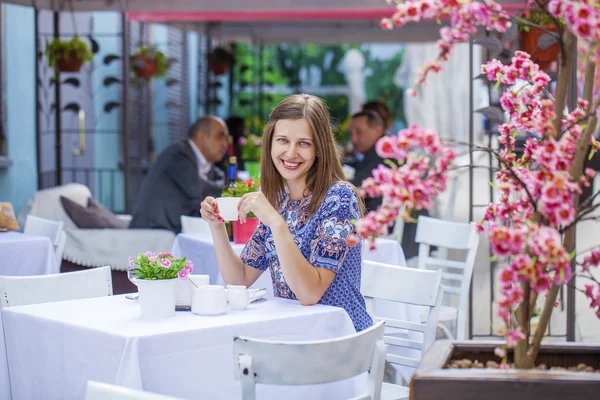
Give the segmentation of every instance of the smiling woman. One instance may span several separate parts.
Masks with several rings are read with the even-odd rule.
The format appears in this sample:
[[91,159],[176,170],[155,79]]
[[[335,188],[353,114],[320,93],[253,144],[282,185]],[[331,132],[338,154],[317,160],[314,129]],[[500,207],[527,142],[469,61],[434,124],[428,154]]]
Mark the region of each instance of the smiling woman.
[[270,269],[275,296],[298,300],[303,305],[324,304],[345,308],[358,332],[372,325],[360,289],[361,265],[361,249],[359,243],[351,242],[355,232],[353,221],[361,217],[363,207],[354,187],[344,179],[339,156],[336,150],[327,107],[321,99],[307,95],[293,95],[284,99],[272,112],[263,134],[263,153],[272,157],[262,157],[261,172],[261,192],[248,193],[242,197],[238,205],[239,219],[243,223],[250,212],[258,216],[260,223],[239,257],[232,249],[215,199],[208,197],[201,204],[201,214],[211,227],[219,268],[226,284],[252,285],[266,269]]

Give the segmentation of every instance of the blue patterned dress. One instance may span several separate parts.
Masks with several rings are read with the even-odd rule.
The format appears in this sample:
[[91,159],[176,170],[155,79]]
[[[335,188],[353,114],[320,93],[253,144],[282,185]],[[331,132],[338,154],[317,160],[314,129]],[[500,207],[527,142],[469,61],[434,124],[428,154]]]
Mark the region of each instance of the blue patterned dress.
[[[285,192],[280,213],[288,226],[296,244],[305,258],[316,267],[330,269],[337,274],[318,303],[340,307],[346,310],[353,322],[355,329],[359,331],[372,326],[372,321],[366,310],[364,300],[360,292],[361,268],[361,245],[350,246],[347,242],[348,234],[355,232],[352,221],[360,218],[358,202],[353,187],[346,182],[338,182],[330,188],[323,202],[313,217],[309,219],[306,209],[310,201],[310,196],[299,201],[290,201],[289,193]],[[263,271],[270,269],[275,296],[292,299],[297,299],[287,283],[279,262],[271,230],[261,222],[240,255],[245,264]]]

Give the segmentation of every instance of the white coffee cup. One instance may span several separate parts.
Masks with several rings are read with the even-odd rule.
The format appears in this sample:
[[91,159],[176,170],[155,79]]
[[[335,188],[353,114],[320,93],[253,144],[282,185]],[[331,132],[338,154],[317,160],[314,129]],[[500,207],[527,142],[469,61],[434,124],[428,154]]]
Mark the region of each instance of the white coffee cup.
[[220,197],[216,199],[218,206],[218,211],[220,216],[226,221],[233,221],[238,220],[238,204],[241,198],[237,197]]
[[192,312],[201,315],[220,315],[225,313],[227,309],[227,294],[223,286],[215,285],[205,285],[198,288],[194,288],[192,298]]
[[229,304],[232,310],[243,310],[247,308],[249,303],[249,293],[247,288],[243,285],[227,285],[227,295]]
[[177,280],[177,297],[176,304],[180,306],[190,306],[192,303],[192,297],[193,289],[195,288],[194,284],[199,287],[205,285],[209,285],[210,275],[189,275],[186,280]]

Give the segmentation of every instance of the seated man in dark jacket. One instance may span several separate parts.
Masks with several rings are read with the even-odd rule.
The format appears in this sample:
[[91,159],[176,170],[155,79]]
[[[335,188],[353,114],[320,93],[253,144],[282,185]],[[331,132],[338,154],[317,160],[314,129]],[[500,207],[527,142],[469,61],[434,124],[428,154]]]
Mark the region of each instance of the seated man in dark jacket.
[[199,216],[200,203],[207,196],[220,197],[225,184],[225,173],[213,165],[223,159],[229,145],[229,136],[226,124],[218,117],[206,116],[199,119],[190,129],[188,140],[171,144],[157,157],[144,181],[137,199],[130,228],[168,229],[176,233],[181,231],[180,215]]
[[[379,164],[383,164],[384,160],[376,153],[375,144],[384,134],[384,123],[381,117],[374,111],[364,110],[353,115],[349,126],[351,142],[356,153],[354,162],[348,164],[356,169],[354,177],[351,181],[355,186],[360,187],[364,179],[372,176],[372,172]],[[416,233],[416,224],[412,223],[405,223],[404,228],[402,246],[406,259],[416,256],[418,253],[418,245],[415,241]],[[367,211],[374,211],[382,202],[382,198],[366,198],[365,203]],[[423,210],[415,213],[414,218],[418,218],[418,215],[428,215],[427,211]]]
[[[384,124],[380,116],[373,111],[363,111],[353,114],[349,123],[350,139],[353,147],[355,159],[348,164],[355,169],[355,173],[351,183],[359,188],[365,179],[372,176],[372,172],[378,165],[383,163],[383,159],[376,153],[375,144],[383,135],[384,129]],[[382,202],[382,198],[365,198],[365,204],[367,211],[374,211]]]

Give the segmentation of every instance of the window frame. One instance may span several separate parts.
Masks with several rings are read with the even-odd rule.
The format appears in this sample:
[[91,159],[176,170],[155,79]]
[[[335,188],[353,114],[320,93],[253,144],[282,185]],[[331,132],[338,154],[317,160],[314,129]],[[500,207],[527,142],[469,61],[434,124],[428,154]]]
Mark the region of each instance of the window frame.
[[4,132],[5,143],[0,142],[0,168],[7,168],[13,163],[8,156],[8,144],[6,124],[7,120],[6,95],[6,34],[6,18],[5,5],[3,2],[0,6],[0,132]]

